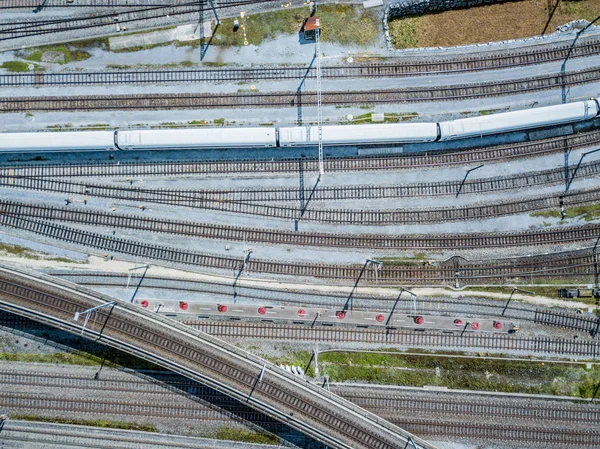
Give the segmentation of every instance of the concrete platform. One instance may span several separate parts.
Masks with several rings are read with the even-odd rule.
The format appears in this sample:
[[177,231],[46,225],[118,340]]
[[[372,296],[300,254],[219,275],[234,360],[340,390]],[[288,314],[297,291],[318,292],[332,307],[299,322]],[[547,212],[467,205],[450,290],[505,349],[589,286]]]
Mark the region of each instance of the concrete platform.
[[203,37],[208,38],[212,36],[213,23],[210,19],[202,24],[191,24],[178,26],[170,29],[145,33],[120,36],[109,38],[109,45],[111,50],[121,50],[129,48],[141,47],[149,45],[154,45],[176,41],[183,42],[197,40]]

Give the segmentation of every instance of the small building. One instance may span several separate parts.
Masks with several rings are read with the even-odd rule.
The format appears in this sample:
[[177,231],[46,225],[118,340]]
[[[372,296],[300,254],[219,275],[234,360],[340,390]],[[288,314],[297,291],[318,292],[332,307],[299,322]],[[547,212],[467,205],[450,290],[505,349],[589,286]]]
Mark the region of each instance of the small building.
[[305,40],[316,40],[316,30],[320,30],[320,21],[318,17],[310,17],[305,19],[301,29],[303,36]]

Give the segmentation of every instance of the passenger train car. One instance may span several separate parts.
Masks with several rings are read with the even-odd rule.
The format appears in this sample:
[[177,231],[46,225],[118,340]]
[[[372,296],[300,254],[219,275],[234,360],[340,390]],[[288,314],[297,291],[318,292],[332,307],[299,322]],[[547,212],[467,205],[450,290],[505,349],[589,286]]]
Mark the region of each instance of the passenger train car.
[[[198,129],[60,132],[0,133],[0,152],[20,152],[118,150],[187,149],[222,148],[302,147],[316,145],[319,140],[319,126],[297,126],[291,127],[202,128]],[[574,103],[433,123],[412,123],[353,125],[328,125],[321,128],[322,140],[324,145],[367,145],[412,143],[454,140],[578,122],[596,117],[600,112],[598,100],[593,99]]]

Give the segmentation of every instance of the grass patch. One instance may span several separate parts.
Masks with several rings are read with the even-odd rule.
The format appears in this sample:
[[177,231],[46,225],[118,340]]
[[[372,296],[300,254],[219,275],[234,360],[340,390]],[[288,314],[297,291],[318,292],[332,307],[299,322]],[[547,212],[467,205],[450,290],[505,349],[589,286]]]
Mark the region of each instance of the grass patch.
[[[523,0],[516,2],[506,2],[465,9],[460,9],[422,16],[389,20],[389,27],[392,44],[397,48],[449,46],[522,38],[541,34],[547,21],[548,5],[547,0]],[[600,10],[600,0],[563,0],[559,4],[546,32],[552,33],[558,26],[577,19],[594,20]]]
[[279,440],[276,436],[264,433],[242,430],[236,428],[226,427],[220,427],[216,433],[216,438],[222,440],[236,441],[259,444],[268,444],[275,445],[279,443]]
[[64,56],[64,60],[57,63],[64,64],[76,61],[82,61],[87,59],[91,56],[89,53],[79,48],[72,47],[72,46],[61,45],[59,46],[54,46],[40,47],[34,50],[25,57],[25,59],[32,61],[40,62],[45,52],[53,52],[62,53]]
[[[76,260],[64,257],[54,257],[46,253],[39,253],[33,252],[28,248],[18,245],[6,244],[0,243],[0,252],[5,253],[3,254],[11,255],[26,259],[35,260],[45,260],[61,262],[77,263],[80,264],[85,263],[89,263],[87,260],[83,261]],[[41,160],[46,160],[44,159],[38,159]]]
[[91,355],[85,355],[66,353],[40,354],[32,353],[14,353],[0,352],[0,360],[33,363],[40,363],[63,364],[89,366],[100,366],[102,362],[102,358]]
[[423,253],[415,253],[411,256],[389,256],[377,258],[380,261],[384,263],[384,265],[391,266],[407,266],[422,265],[427,262],[430,258],[427,254]]
[[[583,278],[579,287],[571,287],[574,283],[573,280],[563,280],[533,279],[533,284],[529,283],[529,279],[522,279],[527,282],[523,284],[515,283],[516,286],[520,286],[526,290],[535,292],[536,296],[554,298],[558,298],[558,289],[563,288],[575,288],[586,289],[585,287],[588,283]],[[510,287],[474,287],[466,287],[463,291],[468,292],[481,292],[498,293],[506,296],[498,300],[502,301],[507,300],[514,288]],[[578,302],[592,305],[596,305],[596,299],[591,297],[580,297],[576,298],[559,298],[565,302]],[[516,291],[514,295],[532,296],[525,293]],[[535,284],[555,284],[555,286],[537,285]]]
[[41,422],[87,426],[95,427],[121,429],[130,430],[150,432],[158,432],[157,428],[153,425],[129,423],[123,422],[104,420],[65,419],[56,417],[52,418],[28,414],[14,414],[10,413],[9,417],[14,420],[34,421]]
[[[293,351],[289,350],[285,356],[272,356],[268,354],[263,354],[262,357],[267,360],[277,365],[283,365],[298,366],[302,368],[302,369],[306,369],[308,363],[311,359],[312,353],[305,351]],[[308,376],[314,376],[314,364],[312,361],[306,372]],[[289,349],[285,347],[280,348],[283,350]]]
[[[585,205],[568,208],[566,211],[566,218],[576,219],[582,219],[587,222],[596,219],[600,218],[600,204],[592,204],[590,205]],[[537,211],[530,214],[531,217],[556,218],[561,218],[560,210],[546,210],[544,211]]]
[[161,42],[163,43],[149,44],[124,48],[111,50],[114,53],[128,53],[141,51],[155,48],[160,47],[168,46],[171,45],[171,42]]
[[564,395],[579,397],[591,397],[600,375],[600,366],[594,366],[589,370],[583,365],[483,359],[477,358],[469,358],[421,356],[406,354],[381,354],[369,352],[329,352],[318,355],[321,371],[329,375],[331,381],[363,381],[390,384],[418,386],[432,385],[452,388],[521,393]]
[[29,72],[29,64],[21,61],[6,61],[1,64],[0,67],[9,71],[10,72]]
[[228,63],[216,61],[210,62],[212,61],[208,61],[206,62],[202,62],[202,65],[206,67],[222,67],[227,66],[234,65],[234,63]]
[[213,120],[213,123],[217,125],[224,125],[225,123],[225,118],[218,118]]
[[389,22],[389,32],[392,44],[396,48],[400,49],[421,47],[421,43],[419,37],[419,31],[422,25],[423,19],[422,17],[410,17],[412,18],[400,19],[402,20],[394,19]]
[[94,123],[96,124],[91,124],[79,127],[78,126],[78,130],[82,131],[89,130],[108,130],[113,128],[108,124],[106,123]]
[[[233,18],[222,20],[221,26],[217,30],[211,43],[213,45],[236,46],[245,46],[245,41],[250,45],[259,45],[263,40],[272,39],[281,34],[298,34],[303,20],[310,15],[309,8],[303,7],[247,16],[242,19],[238,18],[241,26],[237,33],[233,31]],[[318,15],[322,25],[321,39],[326,42],[334,42],[342,44],[354,44],[366,46],[372,43],[378,35],[380,26],[376,13],[372,10],[364,10],[361,6],[349,5],[320,5]],[[198,46],[200,42],[196,40],[193,45]]]
[[78,49],[85,49],[96,48],[105,49],[105,50],[109,48],[109,37],[102,37],[98,38],[72,41],[68,44],[72,47]]

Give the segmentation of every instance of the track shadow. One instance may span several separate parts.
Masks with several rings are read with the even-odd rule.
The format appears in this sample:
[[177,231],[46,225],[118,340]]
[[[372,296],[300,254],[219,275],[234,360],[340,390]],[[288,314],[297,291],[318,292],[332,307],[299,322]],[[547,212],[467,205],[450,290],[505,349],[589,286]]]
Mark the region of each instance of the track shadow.
[[42,345],[48,345],[65,352],[101,357],[102,363],[94,378],[100,380],[102,367],[106,364],[117,365],[118,369],[192,400],[229,418],[233,421],[246,426],[251,430],[258,432],[272,434],[280,438],[283,445],[308,449],[326,449],[326,446],[279,421],[255,410],[243,403],[201,383],[156,366],[151,363],[110,347],[83,338],[83,337],[42,324],[24,317],[0,310],[0,329],[22,337],[36,341]]

